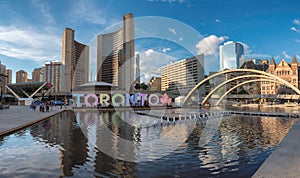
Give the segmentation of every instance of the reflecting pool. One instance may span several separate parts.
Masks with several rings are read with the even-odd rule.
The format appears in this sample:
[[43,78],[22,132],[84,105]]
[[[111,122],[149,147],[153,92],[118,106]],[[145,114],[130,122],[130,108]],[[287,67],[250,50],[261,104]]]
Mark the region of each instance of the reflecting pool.
[[[141,120],[135,120],[132,112],[105,112],[83,113],[65,112],[7,136],[0,137],[0,177],[62,177],[66,176],[83,177],[234,177],[251,177],[272,151],[285,136],[296,120],[292,118],[279,118],[257,117],[233,116],[222,118],[215,128],[209,128],[209,121],[194,121],[190,120],[160,124],[159,120],[142,116]],[[200,144],[201,137],[206,137],[209,133],[213,133],[206,143]]]

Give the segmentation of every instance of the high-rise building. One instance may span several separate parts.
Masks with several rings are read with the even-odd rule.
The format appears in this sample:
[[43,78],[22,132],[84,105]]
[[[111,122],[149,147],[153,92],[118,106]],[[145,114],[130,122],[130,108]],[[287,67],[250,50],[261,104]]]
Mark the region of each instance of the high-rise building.
[[[202,80],[204,79],[204,56],[205,55],[201,54],[196,56],[181,60],[170,64],[162,68],[161,90],[164,91],[169,91],[179,95],[183,95],[187,94],[190,90],[194,88],[196,84],[197,84]],[[200,94],[204,94],[204,89],[200,88],[202,89],[199,90]]]
[[18,70],[20,71],[16,72],[16,83],[27,82],[28,80],[28,76],[27,72],[26,72],[23,70]]
[[140,64],[139,63],[140,59],[139,54],[136,54],[134,60],[134,78],[136,82],[136,83],[140,83]]
[[7,77],[6,66],[2,64],[1,65],[1,60],[0,63],[0,98],[4,92],[5,94],[6,92],[6,88],[5,86],[7,82]]
[[161,77],[158,77],[154,76],[149,80],[148,84],[148,88],[150,92],[160,92],[161,90]]
[[11,69],[7,69],[6,71],[7,77],[7,84],[11,84],[12,82],[12,70]]
[[32,72],[32,81],[35,82],[42,82],[46,81],[44,79],[45,68],[43,67],[39,68],[35,68]]
[[89,58],[89,47],[86,45],[75,41],[75,31],[69,28],[66,28],[63,33],[62,40],[62,62],[64,73],[62,77],[62,83],[64,84],[64,88],[61,89],[64,91],[70,92],[76,87],[88,82]]
[[225,43],[219,47],[220,59],[220,71],[227,69],[238,69],[244,62],[244,48],[242,44],[237,42],[230,41]]
[[2,64],[1,65],[1,60],[0,63],[0,74],[6,75],[6,66]]
[[133,15],[130,13],[123,16],[123,23],[122,27],[118,30],[114,32],[105,34],[98,35],[97,38],[97,81],[101,81],[113,84],[114,86],[118,86],[119,90],[130,90],[135,80],[134,76],[135,72],[134,52],[134,22]]
[[44,72],[45,78],[45,82],[46,82],[50,83],[53,87],[53,92],[58,92],[63,91],[63,86],[65,85],[61,85],[64,83],[60,80],[62,80],[62,76],[63,66],[61,62],[47,62],[49,63],[45,63],[45,74]]

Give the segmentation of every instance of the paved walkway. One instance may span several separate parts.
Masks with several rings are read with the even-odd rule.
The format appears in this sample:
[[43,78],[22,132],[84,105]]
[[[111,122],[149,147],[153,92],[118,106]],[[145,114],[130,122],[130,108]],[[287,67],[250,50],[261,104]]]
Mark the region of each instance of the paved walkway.
[[60,107],[56,107],[55,110],[49,112],[45,112],[33,111],[28,107],[30,106],[10,106],[10,108],[8,109],[0,110],[0,135],[2,135],[21,128],[25,126],[31,125],[31,124],[53,115],[62,111]]
[[290,131],[280,144],[278,146],[271,154],[263,164],[254,175],[253,177],[256,178],[286,177],[292,178],[295,177],[300,177],[300,118],[294,125]]

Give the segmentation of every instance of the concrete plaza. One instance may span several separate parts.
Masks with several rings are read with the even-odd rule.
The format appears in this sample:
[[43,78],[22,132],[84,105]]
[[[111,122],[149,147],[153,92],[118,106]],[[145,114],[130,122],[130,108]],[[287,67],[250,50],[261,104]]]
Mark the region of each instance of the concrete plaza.
[[299,141],[300,135],[300,121],[298,118],[298,120],[294,125],[286,136],[278,146],[265,161],[255,174],[254,173],[253,177],[258,178],[262,178],[285,177],[290,177],[288,178],[300,177],[300,139]]
[[44,119],[48,117],[56,114],[62,111],[58,106],[53,110],[49,112],[39,112],[38,107],[36,111],[31,110],[29,106],[10,106],[10,108],[8,109],[0,110],[0,136],[27,126]]

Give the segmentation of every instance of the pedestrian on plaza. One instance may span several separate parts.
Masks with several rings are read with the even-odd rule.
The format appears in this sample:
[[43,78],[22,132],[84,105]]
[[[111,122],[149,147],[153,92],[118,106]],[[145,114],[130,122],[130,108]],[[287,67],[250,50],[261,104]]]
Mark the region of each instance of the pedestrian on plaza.
[[49,112],[49,103],[46,103],[46,112]]
[[30,105],[30,109],[33,110],[33,101]]
[[35,112],[36,110],[36,104],[37,103],[33,102],[32,107]]

